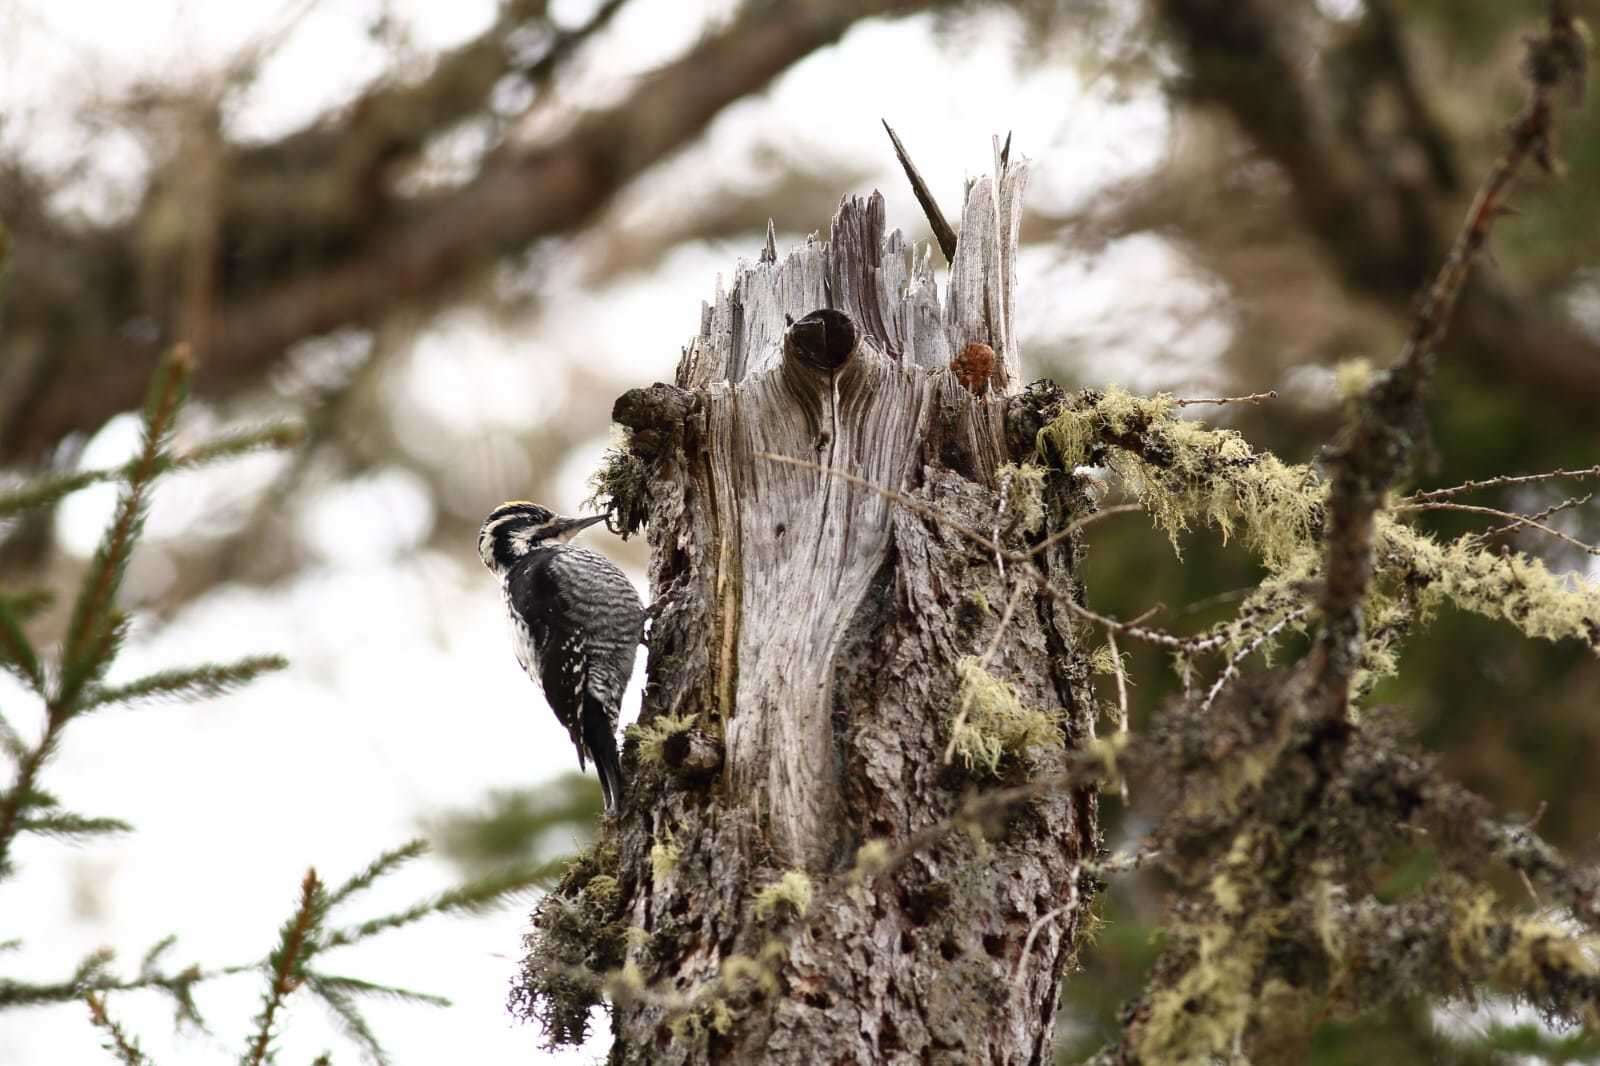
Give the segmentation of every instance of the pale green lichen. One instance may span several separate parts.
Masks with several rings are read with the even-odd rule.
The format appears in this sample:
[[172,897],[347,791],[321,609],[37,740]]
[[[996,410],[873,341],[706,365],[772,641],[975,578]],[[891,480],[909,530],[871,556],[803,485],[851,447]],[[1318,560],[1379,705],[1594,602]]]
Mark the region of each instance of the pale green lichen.
[[639,757],[642,765],[660,765],[663,761],[663,746],[672,736],[690,731],[697,725],[698,715],[664,715],[656,717],[648,723],[629,727],[629,732],[637,738],[639,743]]
[[1470,536],[1445,544],[1382,515],[1376,529],[1377,556],[1385,569],[1399,569],[1415,584],[1423,585],[1419,603],[1425,613],[1446,600],[1465,610],[1509,622],[1530,637],[1555,641],[1574,637],[1592,645],[1600,643],[1600,585],[1575,574],[1555,575],[1540,561],[1521,553],[1497,553],[1482,549]]
[[1002,762],[1007,756],[1022,757],[1032,748],[1063,743],[1059,715],[1026,707],[1010,683],[994,678],[974,656],[966,656],[957,663],[959,687],[952,723],[952,749],[968,769],[980,768],[993,776],[998,774]]
[[[1118,654],[1112,650],[1109,644],[1103,644],[1096,647],[1091,654],[1089,660],[1089,667],[1092,673],[1114,677],[1119,671]],[[1127,674],[1127,653],[1122,653],[1121,673]]]
[[1340,398],[1346,402],[1352,402],[1365,394],[1371,384],[1375,371],[1370,361],[1362,356],[1340,362],[1334,369],[1335,387]]
[[1047,471],[1045,467],[1032,463],[1019,464],[1012,463],[1001,466],[996,473],[996,478],[1001,487],[1011,511],[1017,516],[1024,531],[1030,534],[1036,533],[1043,527],[1045,519],[1044,488]]
[[875,839],[862,844],[857,851],[850,877],[854,882],[859,883],[875,877],[887,867],[892,854],[892,848],[887,840]]
[[[1311,467],[1287,464],[1268,454],[1257,454],[1236,431],[1207,428],[1203,423],[1179,417],[1171,396],[1136,397],[1117,387],[1100,394],[1084,393],[1089,405],[1068,407],[1038,432],[1040,454],[1055,455],[1067,470],[1088,460],[1093,443],[1110,443],[1103,462],[1178,548],[1178,538],[1195,520],[1216,527],[1226,541],[1238,528],[1249,548],[1262,557],[1269,569],[1289,557],[1316,534],[1327,489]],[[1117,446],[1118,438],[1138,437],[1138,448]]]
[[801,870],[790,870],[785,872],[779,880],[761,889],[754,898],[754,912],[758,919],[765,920],[784,910],[797,916],[804,916],[812,905],[813,887],[808,876]]
[[667,831],[653,844],[649,854],[649,859],[654,880],[658,882],[666,880],[676,868],[681,856],[681,849],[671,833]]
[[620,862],[615,836],[604,832],[592,847],[574,858],[556,888],[540,900],[533,915],[533,930],[526,939],[527,952],[522,965],[522,973],[511,994],[512,1009],[520,1016],[540,1022],[550,1045],[581,1045],[587,1036],[590,1012],[601,1000],[601,977],[623,966],[629,931],[621,916],[621,887],[615,874]]
[[1237,836],[1220,870],[1211,879],[1192,920],[1176,920],[1167,936],[1192,950],[1192,961],[1177,979],[1149,996],[1148,1015],[1138,1028],[1135,1048],[1137,1061],[1182,1064],[1211,1063],[1232,1053],[1257,1007],[1253,986],[1274,932],[1285,914],[1258,897],[1261,881],[1253,834],[1246,832]]
[[673,1041],[692,1041],[711,1033],[725,1036],[731,1033],[746,1004],[758,995],[773,999],[783,991],[777,972],[787,958],[787,946],[777,939],[766,941],[756,958],[734,953],[723,960],[715,978],[702,985],[684,1005],[673,1008],[667,1024]]

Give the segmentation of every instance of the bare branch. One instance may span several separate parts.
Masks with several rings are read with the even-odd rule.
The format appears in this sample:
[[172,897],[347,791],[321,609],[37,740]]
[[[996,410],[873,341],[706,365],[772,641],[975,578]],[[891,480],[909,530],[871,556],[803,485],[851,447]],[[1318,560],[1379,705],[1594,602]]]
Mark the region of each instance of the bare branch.
[[[1526,516],[1496,508],[1441,501],[1400,504],[1395,507],[1395,511],[1449,511],[1485,515],[1508,520],[1509,525],[1481,534],[1486,537],[1518,527],[1531,528],[1564,542],[1592,556],[1600,556],[1600,548],[1583,542],[1539,521],[1536,517]],[[1551,508],[1551,514],[1556,510],[1578,505],[1578,501],[1570,500]],[[1585,500],[1593,497],[1591,493]]]
[[1475,491],[1541,482],[1558,479],[1576,479],[1580,480],[1600,478],[1600,464],[1592,467],[1577,469],[1561,469],[1532,474],[1515,476],[1500,476],[1479,480],[1471,480],[1452,487],[1414,492],[1403,499],[1403,503],[1423,502],[1440,500]]
[[1177,407],[1183,407],[1197,405],[1222,405],[1238,403],[1247,403],[1257,406],[1264,400],[1276,399],[1278,395],[1276,389],[1242,396],[1207,398],[1178,398],[1172,401]]
[[[954,263],[957,243],[957,235],[943,214],[926,183],[914,165],[898,136],[885,120],[881,120],[890,139],[897,157],[912,187],[913,192],[922,208],[937,241],[948,263]],[[1009,136],[1006,144],[1009,150]]]
[[1322,602],[1323,628],[1315,660],[1317,713],[1333,719],[1347,716],[1351,681],[1359,663],[1365,634],[1361,608],[1373,571],[1373,530],[1387,488],[1408,468],[1418,440],[1425,431],[1423,401],[1433,370],[1436,349],[1445,332],[1462,289],[1518,172],[1530,158],[1549,168],[1555,93],[1571,74],[1555,65],[1554,55],[1563,54],[1575,30],[1558,3],[1552,10],[1547,34],[1529,43],[1531,90],[1529,103],[1509,132],[1510,143],[1481,185],[1450,252],[1418,309],[1398,363],[1376,379],[1359,401],[1356,416],[1332,455]]

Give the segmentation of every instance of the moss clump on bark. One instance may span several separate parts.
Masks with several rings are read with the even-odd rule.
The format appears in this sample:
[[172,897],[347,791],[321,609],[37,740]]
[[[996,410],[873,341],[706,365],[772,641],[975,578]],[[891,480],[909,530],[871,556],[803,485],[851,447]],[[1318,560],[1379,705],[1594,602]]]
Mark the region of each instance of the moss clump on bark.
[[1021,758],[1033,747],[1062,744],[1060,719],[1058,715],[1024,706],[1013,685],[992,677],[976,657],[966,656],[957,665],[960,684],[955,713],[951,727],[951,748],[969,769],[979,768],[991,775],[998,775],[1006,757]]
[[526,951],[520,976],[511,992],[509,1005],[514,1015],[540,1023],[549,1046],[582,1045],[588,1034],[589,1013],[602,1002],[604,975],[621,969],[630,930],[622,920],[622,895],[616,875],[619,859],[615,838],[605,832],[593,846],[574,859],[556,888],[540,901],[533,914],[533,930],[524,939]]
[[629,727],[629,731],[637,737],[639,744],[639,758],[641,766],[659,766],[664,764],[663,746],[673,736],[688,732],[697,726],[698,714],[683,715],[663,715],[653,718],[649,723]]
[[1046,515],[1044,492],[1047,468],[1033,463],[1018,464],[1008,463],[997,469],[996,476],[1009,509],[1016,517],[1023,531],[1029,534],[1036,534],[1043,526]]
[[681,848],[668,830],[652,845],[649,856],[653,879],[659,882],[669,877],[676,868],[681,856]]
[[764,920],[777,915],[803,916],[809,911],[813,897],[813,887],[809,878],[803,871],[789,870],[777,881],[760,890],[754,899],[754,910],[758,919]]
[[650,478],[647,464],[633,449],[630,431],[624,431],[619,441],[606,452],[600,467],[591,478],[592,495],[587,502],[596,507],[604,509],[608,516],[608,526],[623,539],[639,530],[648,519],[650,508]]

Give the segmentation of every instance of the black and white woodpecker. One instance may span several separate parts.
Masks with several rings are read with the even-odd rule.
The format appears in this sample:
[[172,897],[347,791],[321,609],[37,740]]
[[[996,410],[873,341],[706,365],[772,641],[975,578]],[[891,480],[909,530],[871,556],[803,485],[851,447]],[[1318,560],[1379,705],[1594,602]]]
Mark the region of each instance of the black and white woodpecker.
[[580,768],[592,757],[608,814],[617,811],[624,785],[615,733],[622,697],[632,674],[646,615],[633,585],[615,565],[598,553],[568,543],[580,530],[603,520],[604,516],[568,518],[526,501],[511,501],[494,508],[480,528],[479,549],[484,564],[501,580],[517,661],[543,691],[558,720],[565,726],[577,750]]

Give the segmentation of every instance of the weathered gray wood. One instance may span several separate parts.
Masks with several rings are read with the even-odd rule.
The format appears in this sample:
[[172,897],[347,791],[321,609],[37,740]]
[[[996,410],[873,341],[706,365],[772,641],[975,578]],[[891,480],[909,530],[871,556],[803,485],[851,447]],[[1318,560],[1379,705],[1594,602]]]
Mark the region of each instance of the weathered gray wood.
[[[883,197],[846,200],[834,220],[829,243],[810,241],[780,262],[745,263],[705,317],[706,326],[687,354],[679,383],[703,387],[717,527],[735,536],[741,577],[735,657],[741,668],[725,707],[730,783],[754,800],[780,854],[800,864],[824,863],[839,842],[826,830],[836,815],[838,788],[830,721],[834,664],[845,630],[889,548],[890,501],[827,473],[759,459],[763,453],[803,458],[898,491],[906,486],[922,449],[931,409],[961,392],[946,368],[955,349],[978,338],[1002,351],[1003,331],[988,326],[1010,312],[999,284],[985,284],[984,253],[998,263],[989,184],[981,181],[968,200],[971,256],[958,252],[957,277],[970,297],[940,320],[936,286],[925,252],[918,261],[898,231],[886,235]],[[840,372],[823,373],[782,357],[787,321],[817,308],[843,309],[863,332],[857,353]],[[969,398],[979,475],[987,479],[1004,459],[1001,400]],[[1013,368],[998,385],[1018,387],[1021,374]]]
[[[952,832],[876,882],[851,882],[847,870],[865,841],[896,842],[949,818],[974,779],[942,757],[958,695],[957,660],[997,645],[991,668],[1031,706],[1059,713],[1068,744],[1088,734],[1084,657],[1052,592],[1072,589],[1075,546],[1066,541],[1040,556],[1038,570],[998,571],[993,552],[923,514],[829,473],[834,470],[904,494],[952,522],[999,533],[1013,550],[1048,533],[1001,521],[996,470],[1032,445],[1020,409],[1020,357],[1009,329],[1018,204],[1026,169],[1014,163],[1001,178],[998,211],[987,180],[970,190],[947,304],[941,302],[929,255],[886,230],[882,197],[845,200],[828,235],[783,254],[764,248],[702,312],[702,330],[685,351],[676,384],[631,392],[616,408],[649,475],[652,582],[661,605],[652,633],[643,723],[665,715],[697,715],[701,731],[723,733],[722,770],[707,782],[637,764],[620,831],[621,919],[648,935],[627,954],[654,994],[617,1003],[613,1063],[1018,1063],[1046,1061],[1059,981],[1089,896],[1078,891],[1076,862],[1098,847],[1093,794],[1051,795],[1020,808],[985,844]],[[754,896],[790,869],[805,870],[818,896],[811,915],[757,915]],[[804,317],[822,308],[847,312],[860,338],[836,370],[804,357],[810,343],[841,332]],[[1000,353],[987,389],[968,390],[948,368],[953,354],[976,340]],[[1088,504],[1066,475],[1046,484],[1048,522],[1058,527]],[[787,947],[758,965],[764,981],[728,982],[734,957],[757,958],[776,937]],[[722,1003],[719,1026],[686,1024],[677,995]],[[1022,604],[999,634],[1000,609],[1014,591]],[[669,870],[649,858],[666,840],[677,858]],[[1029,930],[1059,909],[1023,958]],[[772,462],[765,453],[798,459],[823,469]]]

